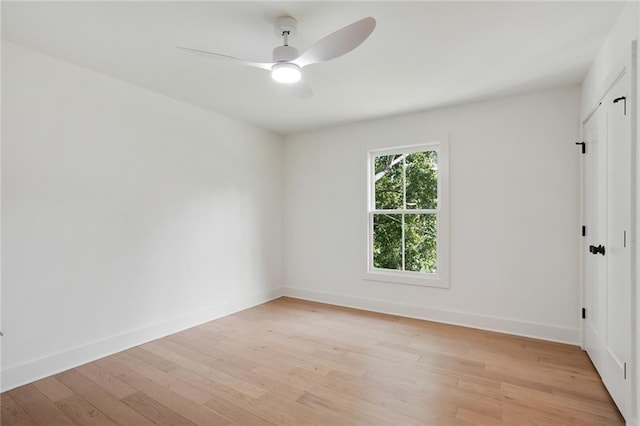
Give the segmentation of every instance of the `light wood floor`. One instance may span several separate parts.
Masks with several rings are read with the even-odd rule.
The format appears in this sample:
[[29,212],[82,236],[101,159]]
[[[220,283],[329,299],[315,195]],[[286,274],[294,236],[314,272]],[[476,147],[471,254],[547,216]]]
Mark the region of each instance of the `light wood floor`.
[[585,353],[573,346],[296,300],[284,298],[193,328],[1,394],[2,426],[17,425],[193,425],[346,424],[447,425],[487,424],[522,425],[624,424]]

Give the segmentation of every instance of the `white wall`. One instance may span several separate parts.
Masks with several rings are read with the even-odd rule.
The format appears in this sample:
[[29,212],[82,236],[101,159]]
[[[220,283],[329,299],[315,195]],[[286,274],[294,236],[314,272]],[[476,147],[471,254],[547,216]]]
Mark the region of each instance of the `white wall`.
[[624,57],[629,51],[631,47],[631,41],[637,38],[638,32],[638,13],[640,10],[636,2],[629,2],[625,6],[611,31],[607,37],[596,57],[585,78],[582,85],[581,98],[581,117],[583,118],[595,107],[602,96],[605,89],[604,85],[615,67],[619,66]]
[[[628,2],[601,48],[582,85],[581,102],[581,122],[596,105],[607,89],[611,75],[619,70],[632,47],[633,40],[637,40],[640,29],[639,25],[640,19],[640,8],[637,2]],[[633,385],[635,405],[634,419],[630,420],[629,424],[638,424],[638,413],[640,413],[640,393],[638,389],[640,382],[640,369],[637,362],[640,351],[640,340],[637,336],[640,329],[640,293],[637,289],[638,278],[636,273],[635,294],[636,298],[635,317],[635,354],[633,358],[635,364],[632,368],[635,372],[635,379]],[[636,173],[636,223],[640,225],[640,173]],[[636,103],[636,123],[640,118],[640,103]],[[636,249],[636,269],[640,262],[640,250]],[[640,159],[640,150],[636,149],[636,169]],[[640,230],[636,224],[636,242],[640,240]],[[636,133],[636,147],[638,142]],[[640,85],[640,79],[636,82]]]
[[3,235],[2,314],[3,336],[2,373],[5,389],[278,296],[282,273],[282,166],[283,144],[281,137],[3,41],[2,50],[2,219]]
[[[291,295],[318,300],[574,343],[578,342],[579,303],[577,238],[579,230],[579,155],[574,143],[578,137],[579,87],[569,87],[555,90],[345,126],[287,137],[285,147],[285,282]],[[451,250],[450,289],[427,288],[362,280],[366,251],[366,150],[431,141],[447,131],[450,135]]]

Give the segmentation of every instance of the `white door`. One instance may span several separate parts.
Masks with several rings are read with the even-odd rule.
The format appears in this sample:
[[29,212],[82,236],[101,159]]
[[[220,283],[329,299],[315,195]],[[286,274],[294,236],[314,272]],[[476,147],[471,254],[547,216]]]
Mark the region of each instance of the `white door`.
[[630,72],[625,72],[606,94],[598,108],[584,125],[583,132],[586,151],[583,172],[586,234],[584,239],[585,317],[584,330],[585,348],[608,390],[624,417],[630,420],[631,408],[631,376],[627,368],[630,364],[632,336],[631,319],[631,187],[631,115]]

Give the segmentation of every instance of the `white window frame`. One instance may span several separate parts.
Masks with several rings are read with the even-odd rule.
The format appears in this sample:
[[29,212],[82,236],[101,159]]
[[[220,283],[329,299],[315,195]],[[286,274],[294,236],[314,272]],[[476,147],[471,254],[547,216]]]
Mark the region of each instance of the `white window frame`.
[[[449,288],[449,147],[448,140],[441,140],[422,144],[372,150],[368,151],[367,165],[367,247],[366,251],[367,255],[366,270],[363,277],[366,280],[441,288]],[[401,214],[404,210],[375,210],[375,182],[374,173],[375,157],[384,155],[399,154],[408,154],[426,151],[438,151],[438,209],[409,209],[416,213],[432,213],[437,214],[437,273],[431,274],[422,272],[391,270],[373,267],[373,220],[374,214],[384,212]]]

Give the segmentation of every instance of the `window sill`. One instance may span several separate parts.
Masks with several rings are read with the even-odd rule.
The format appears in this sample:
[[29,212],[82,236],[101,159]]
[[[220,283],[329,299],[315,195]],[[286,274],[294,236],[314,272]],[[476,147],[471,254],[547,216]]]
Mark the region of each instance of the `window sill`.
[[369,270],[362,275],[364,280],[419,286],[441,288],[449,288],[449,282],[440,275],[425,276],[425,274],[410,272],[400,272],[380,270]]

